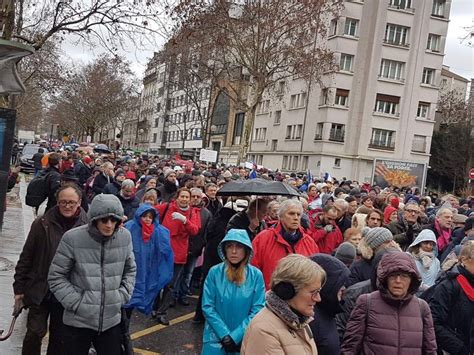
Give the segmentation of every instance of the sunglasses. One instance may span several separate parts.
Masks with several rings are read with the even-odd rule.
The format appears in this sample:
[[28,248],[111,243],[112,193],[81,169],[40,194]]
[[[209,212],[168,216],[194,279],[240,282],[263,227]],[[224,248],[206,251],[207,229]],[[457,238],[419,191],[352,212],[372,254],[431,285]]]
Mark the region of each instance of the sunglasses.
[[118,223],[120,220],[112,216],[107,216],[109,217],[104,217],[99,219],[101,223],[106,224],[110,221],[114,223]]

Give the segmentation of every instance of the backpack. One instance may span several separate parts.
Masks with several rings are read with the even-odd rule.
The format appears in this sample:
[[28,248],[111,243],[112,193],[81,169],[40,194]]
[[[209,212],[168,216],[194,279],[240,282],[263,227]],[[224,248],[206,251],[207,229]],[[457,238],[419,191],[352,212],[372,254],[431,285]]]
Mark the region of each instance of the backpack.
[[25,203],[29,206],[34,207],[38,207],[46,200],[48,196],[49,184],[49,172],[42,171],[39,175],[33,178],[28,185],[25,199]]

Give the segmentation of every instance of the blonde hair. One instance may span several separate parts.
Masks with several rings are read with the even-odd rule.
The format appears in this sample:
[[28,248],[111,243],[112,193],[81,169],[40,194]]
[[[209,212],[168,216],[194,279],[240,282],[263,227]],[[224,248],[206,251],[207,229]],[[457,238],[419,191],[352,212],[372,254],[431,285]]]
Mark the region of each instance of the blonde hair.
[[351,226],[360,230],[362,230],[366,225],[366,219],[367,215],[365,214],[359,213],[355,213],[352,218],[351,225]]
[[323,285],[326,279],[326,273],[322,267],[307,257],[297,254],[290,254],[279,261],[272,275],[270,287],[272,288],[281,282],[287,282],[292,284],[297,292],[298,291],[316,280],[320,280]]
[[474,241],[470,240],[472,241],[469,241],[462,246],[459,257],[459,261],[462,262],[462,261],[467,259],[472,260],[474,259]]
[[353,227],[349,228],[344,232],[344,241],[348,241],[352,236],[359,234],[362,236],[362,234],[361,229]]
[[[234,267],[226,258],[225,263],[227,267],[226,271],[226,275],[229,281],[230,281],[237,284],[238,285],[242,285],[245,281],[246,280],[245,273],[245,269],[247,264],[248,264],[250,256],[250,253],[248,248],[244,246],[246,255],[245,255],[244,259],[240,262],[238,267]],[[224,249],[224,253],[226,253],[225,248],[225,243],[223,247]]]
[[146,191],[143,196],[141,200],[141,202],[143,202],[147,200],[153,200],[155,205],[156,203],[157,205],[157,199],[158,199],[156,190],[152,189],[147,191]]

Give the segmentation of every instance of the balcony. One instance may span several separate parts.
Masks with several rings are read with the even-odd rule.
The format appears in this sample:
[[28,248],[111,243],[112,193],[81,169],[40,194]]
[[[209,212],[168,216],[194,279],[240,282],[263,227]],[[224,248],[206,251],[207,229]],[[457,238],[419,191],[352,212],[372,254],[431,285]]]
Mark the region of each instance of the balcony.
[[407,49],[411,46],[410,45],[409,43],[401,43],[389,40],[384,38],[383,43],[387,45],[393,46],[400,47]]
[[388,8],[392,10],[397,10],[406,12],[413,13],[415,12],[415,8],[405,7],[407,6],[395,5],[391,5],[389,4]]
[[342,142],[344,142],[344,132],[333,130],[330,131],[329,141]]
[[394,151],[395,149],[395,142],[393,141],[386,142],[376,141],[372,140],[369,144],[368,148],[377,149],[390,151]]

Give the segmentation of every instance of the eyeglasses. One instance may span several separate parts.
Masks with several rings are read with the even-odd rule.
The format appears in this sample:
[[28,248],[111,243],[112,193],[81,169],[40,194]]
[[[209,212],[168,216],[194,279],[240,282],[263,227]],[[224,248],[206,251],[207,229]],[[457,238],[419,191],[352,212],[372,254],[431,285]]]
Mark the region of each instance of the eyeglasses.
[[73,207],[77,205],[78,203],[78,201],[72,201],[60,200],[59,202],[58,200],[58,205],[62,207]]
[[406,209],[408,210],[405,210],[405,212],[413,214],[418,214],[421,212],[417,210]]
[[411,276],[408,274],[404,272],[396,272],[391,274],[387,277],[394,279],[397,279],[399,277],[402,279],[410,279]]
[[310,291],[308,292],[311,296],[313,298],[317,297],[320,293],[322,289],[323,288],[320,288],[313,291]]
[[107,216],[109,217],[104,217],[99,219],[100,222],[104,224],[106,224],[110,221],[114,223],[118,223],[120,220],[112,216]]

